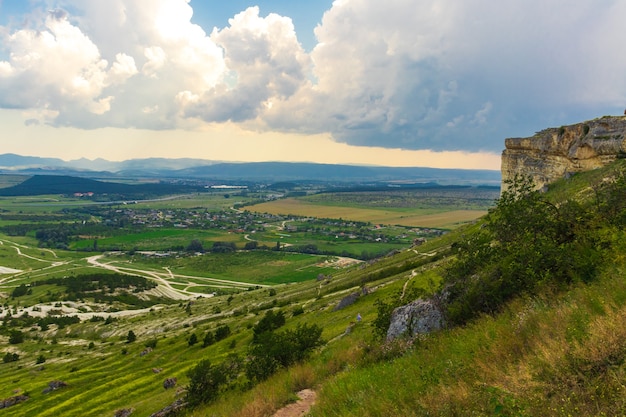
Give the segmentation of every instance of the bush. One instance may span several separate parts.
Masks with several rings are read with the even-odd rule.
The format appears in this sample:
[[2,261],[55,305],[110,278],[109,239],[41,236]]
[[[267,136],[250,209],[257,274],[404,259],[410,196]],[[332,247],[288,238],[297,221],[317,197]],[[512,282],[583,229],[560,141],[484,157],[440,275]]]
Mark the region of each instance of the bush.
[[187,253],[188,252],[194,252],[204,253],[204,249],[203,245],[201,241],[197,239],[193,239],[190,243],[186,248]]
[[14,298],[15,298],[29,294],[28,293],[29,289],[25,284],[21,284],[13,290],[11,295],[13,299]]
[[207,347],[215,343],[215,337],[213,332],[212,331],[208,331],[204,337],[202,347]]
[[131,330],[130,329],[126,337],[127,343],[131,343],[135,341],[136,340],[136,336],[135,333]]
[[284,314],[281,310],[276,314],[273,310],[268,310],[265,315],[253,328],[253,341],[257,340],[260,334],[266,332],[275,330],[283,326],[286,322]]
[[279,332],[267,331],[259,334],[250,349],[249,354],[250,359],[247,364],[246,369],[246,375],[252,381],[261,381],[266,379],[281,367],[287,367],[303,360],[307,358],[313,350],[324,343],[321,337],[322,330],[319,326],[303,324],[297,326],[295,330],[287,330],[283,332]]
[[503,304],[514,297],[523,294],[532,294],[547,286],[558,289],[576,281],[588,282],[594,278],[598,267],[602,263],[603,253],[596,234],[596,213],[576,202],[566,201],[557,205],[547,200],[543,194],[535,189],[530,178],[517,176],[509,182],[507,190],[503,192],[494,209],[490,210],[483,227],[466,240],[453,245],[458,257],[445,271],[445,279],[448,296],[446,311],[448,321],[453,324],[462,324],[482,313],[492,313],[498,311]]
[[192,333],[188,340],[188,345],[191,346],[195,345],[198,341],[198,339],[195,333]]
[[223,363],[217,366],[211,365],[210,359],[205,359],[201,361],[186,374],[190,381],[187,389],[186,400],[191,407],[195,406],[215,400],[223,388],[237,378],[241,364],[240,359],[235,355],[229,355],[228,359]]
[[16,353],[11,353],[7,352],[4,356],[3,358],[3,362],[5,363],[14,362],[19,360],[19,355]]
[[19,344],[24,342],[24,336],[22,332],[18,330],[11,330],[10,332],[9,339],[9,343],[12,344]]
[[215,332],[215,340],[216,342],[224,339],[230,335],[231,334],[231,330],[229,326],[227,325],[222,325],[217,328]]

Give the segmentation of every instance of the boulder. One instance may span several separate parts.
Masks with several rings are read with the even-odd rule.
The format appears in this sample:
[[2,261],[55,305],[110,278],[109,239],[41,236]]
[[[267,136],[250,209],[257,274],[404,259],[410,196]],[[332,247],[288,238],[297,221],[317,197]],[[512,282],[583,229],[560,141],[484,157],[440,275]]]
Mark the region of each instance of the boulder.
[[333,311],[337,311],[347,307],[353,304],[357,301],[359,297],[369,294],[368,288],[364,287],[359,291],[352,293],[345,297],[334,307]]
[[392,313],[391,321],[387,333],[387,340],[389,341],[402,336],[408,336],[413,337],[419,334],[426,334],[444,328],[446,324],[444,315],[439,302],[435,297],[430,299],[419,299],[414,301],[407,305],[396,308]]
[[0,409],[8,408],[17,404],[25,401],[29,399],[29,397],[25,395],[18,395],[4,399],[0,399]]
[[63,381],[57,380],[49,382],[49,383],[47,388],[43,390],[43,393],[48,393],[52,391],[58,390],[58,389],[66,387],[67,385],[68,384]]
[[163,383],[163,387],[166,389],[172,388],[176,386],[177,382],[177,378],[175,377],[169,377],[171,378],[166,378]]
[[161,417],[174,416],[184,408],[186,407],[187,403],[182,399],[178,399],[171,404],[162,409],[157,412],[150,415],[150,417]]

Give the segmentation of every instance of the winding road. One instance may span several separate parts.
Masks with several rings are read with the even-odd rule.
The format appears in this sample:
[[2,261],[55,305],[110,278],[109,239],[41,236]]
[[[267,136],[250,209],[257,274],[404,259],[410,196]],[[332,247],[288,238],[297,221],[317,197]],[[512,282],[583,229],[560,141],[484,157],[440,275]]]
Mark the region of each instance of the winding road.
[[[55,251],[48,249],[39,249],[52,253],[54,260],[45,259],[27,254],[22,250],[35,249],[6,239],[1,239],[0,244],[9,246],[15,250],[18,256],[45,263],[47,266],[25,270],[19,270],[12,268],[0,266],[0,284],[8,284],[25,274],[43,276],[50,274],[52,269],[67,265],[79,266],[78,262],[85,261],[89,266],[107,270],[122,274],[143,276],[156,282],[158,286],[147,293],[149,294],[179,300],[184,300],[202,296],[212,296],[209,294],[190,291],[194,287],[201,287],[202,283],[213,288],[231,288],[246,289],[253,286],[268,287],[265,285],[214,278],[177,274],[173,273],[170,268],[165,267],[163,272],[117,265],[115,260],[104,261],[106,254],[93,255],[82,259],[61,261]],[[175,281],[178,286],[185,286],[181,289],[173,287],[171,281]]]

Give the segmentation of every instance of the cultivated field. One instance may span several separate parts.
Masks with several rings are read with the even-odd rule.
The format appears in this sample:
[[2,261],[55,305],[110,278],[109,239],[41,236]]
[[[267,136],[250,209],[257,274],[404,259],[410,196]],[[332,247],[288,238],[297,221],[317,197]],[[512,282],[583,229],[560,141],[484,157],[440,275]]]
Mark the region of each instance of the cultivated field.
[[282,199],[246,207],[250,210],[274,214],[306,216],[367,222],[379,224],[451,229],[472,221],[484,215],[498,197],[499,191],[492,189],[460,188],[462,189],[415,190],[407,191],[326,193],[303,197]]

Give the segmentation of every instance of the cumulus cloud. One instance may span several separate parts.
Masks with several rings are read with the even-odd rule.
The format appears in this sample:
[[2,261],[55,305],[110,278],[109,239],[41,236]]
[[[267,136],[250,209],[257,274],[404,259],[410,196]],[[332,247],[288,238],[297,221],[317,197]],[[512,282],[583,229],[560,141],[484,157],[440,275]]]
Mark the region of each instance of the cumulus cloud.
[[186,0],[153,0],[149,2],[116,0],[94,0],[87,2],[76,0],[67,0],[62,3],[75,13],[71,15],[59,9],[49,12],[45,19],[37,20],[38,13],[34,13],[28,26],[6,34],[3,44],[9,53],[9,60],[0,61],[0,105],[6,107],[32,109],[41,108],[57,111],[57,116],[45,122],[57,125],[69,125],[87,128],[108,126],[148,128],[152,129],[175,128],[181,123],[176,95],[190,88],[203,93],[221,82],[225,69],[222,49],[215,44],[200,26],[190,23],[193,11]]
[[97,46],[76,27],[71,25],[64,13],[52,12],[46,19],[41,30],[26,29],[15,32],[4,39],[5,44],[11,51],[10,60],[0,62],[0,102],[3,106],[28,108],[39,107],[56,107],[60,108],[95,105],[94,99],[98,97],[105,86],[107,78],[106,70],[108,63],[100,57]]
[[480,0],[388,0],[379,3],[366,0],[336,0],[315,31],[318,43],[309,54],[301,47],[291,18],[274,14],[261,17],[259,7],[251,7],[232,17],[225,28],[215,28],[209,33],[192,21],[193,9],[188,0],[58,0],[71,14],[59,9],[45,15],[34,13],[25,28],[0,28],[7,58],[0,60],[0,106],[29,109],[46,123],[84,127],[116,126],[161,129],[187,126],[191,121],[236,122],[251,129],[317,133],[329,131],[336,140],[353,144],[415,149],[500,150],[504,137],[531,133],[548,125],[558,125],[608,113],[626,103],[626,54],[619,53],[626,43],[626,32],[622,28],[626,3],[619,0],[605,0],[601,6],[590,0],[514,0],[504,3]]
[[309,65],[309,59],[299,43],[291,19],[275,14],[271,14],[264,18],[259,16],[259,7],[251,7],[229,20],[229,27],[213,31],[210,38],[224,50],[225,64],[229,71],[232,82],[219,85],[215,88],[205,91],[199,96],[186,92],[178,96],[186,115],[200,118],[210,121],[234,121],[239,122],[252,120],[262,115],[264,109],[272,106],[272,102],[283,100],[291,96],[303,86],[307,78],[306,70]]
[[[563,124],[568,116],[575,120],[586,110],[586,117],[595,117],[626,98],[623,75],[626,70],[626,59],[615,55],[617,44],[626,44],[626,32],[621,29],[614,16],[626,16],[625,4],[616,0],[607,1],[600,10],[596,3],[587,0],[544,2],[539,0],[517,1],[498,4],[483,0],[391,0],[375,3],[365,0],[344,0],[335,2],[315,32],[319,42],[311,55],[317,84],[273,108],[268,120],[273,126],[308,126],[313,130],[328,128],[337,139],[354,144],[409,148],[492,150],[501,149],[504,135],[529,134],[551,123]],[[603,79],[597,75],[605,72],[611,76]],[[611,43],[604,42],[610,33]]]

